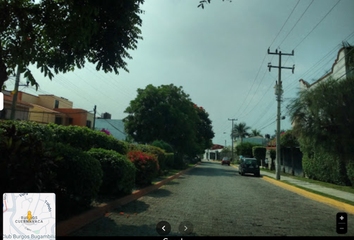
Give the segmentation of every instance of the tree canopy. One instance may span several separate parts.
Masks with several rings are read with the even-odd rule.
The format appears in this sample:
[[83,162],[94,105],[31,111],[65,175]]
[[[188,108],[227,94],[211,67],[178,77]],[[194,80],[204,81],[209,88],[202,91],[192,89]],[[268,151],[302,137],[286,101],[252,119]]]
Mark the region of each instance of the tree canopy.
[[294,130],[294,134],[300,138],[307,138],[317,146],[321,145],[330,151],[353,154],[354,138],[354,99],[353,95],[354,89],[354,78],[350,77],[343,80],[330,79],[320,84],[315,88],[300,92],[298,98],[291,104],[289,109],[291,117],[291,120],[295,122]]
[[241,122],[243,123],[236,124],[234,125],[231,133],[232,139],[236,139],[234,138],[239,137],[241,140],[241,144],[242,142],[242,138],[243,138],[250,135],[248,132],[250,129],[250,127],[245,124],[247,123]]
[[139,7],[145,0],[127,0],[121,1],[109,0],[105,1],[87,0],[78,1],[66,0],[43,0],[39,3],[29,0],[1,0],[0,5],[0,32],[1,36],[0,45],[0,89],[11,74],[15,74],[15,66],[19,66],[21,73],[25,73],[33,85],[39,87],[27,66],[34,64],[52,80],[53,73],[73,71],[75,67],[82,68],[86,61],[96,64],[96,70],[119,73],[118,69],[122,68],[128,72],[126,58],[132,58],[127,51],[131,49],[136,49],[137,39],[142,39],[139,27],[142,23],[139,14],[144,13]]
[[252,129],[251,132],[250,136],[254,137],[257,136],[261,136],[261,134],[260,130],[254,129]]
[[136,142],[145,143],[150,143],[157,139],[162,140],[172,145],[176,152],[185,154],[193,157],[197,154],[204,153],[204,150],[211,147],[211,140],[214,136],[208,113],[202,108],[193,103],[189,97],[182,89],[182,87],[177,87],[172,84],[168,85],[163,85],[156,87],[150,84],[144,89],[137,89],[138,94],[136,98],[130,102],[130,104],[124,112],[130,114],[124,119],[125,125],[125,130]]
[[[291,120],[295,123],[293,129],[294,134],[298,137],[302,151],[306,151],[311,159],[311,153],[318,152],[324,152],[337,158],[331,157],[331,159],[339,159],[341,183],[349,184],[349,180],[346,165],[353,164],[352,157],[354,153],[354,98],[353,94],[354,90],[354,78],[351,76],[343,80],[333,79],[329,79],[323,82],[316,84],[316,87],[300,92],[299,95],[289,107],[289,111],[291,116]],[[333,160],[333,165],[337,163]]]

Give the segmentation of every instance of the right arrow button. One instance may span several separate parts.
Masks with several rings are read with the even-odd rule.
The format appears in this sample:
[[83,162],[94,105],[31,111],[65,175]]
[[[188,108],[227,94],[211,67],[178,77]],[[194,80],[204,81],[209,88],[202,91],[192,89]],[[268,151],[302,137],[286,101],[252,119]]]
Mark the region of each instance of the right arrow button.
[[179,230],[182,234],[187,235],[191,234],[193,231],[193,226],[189,221],[186,221],[182,222],[179,226]]

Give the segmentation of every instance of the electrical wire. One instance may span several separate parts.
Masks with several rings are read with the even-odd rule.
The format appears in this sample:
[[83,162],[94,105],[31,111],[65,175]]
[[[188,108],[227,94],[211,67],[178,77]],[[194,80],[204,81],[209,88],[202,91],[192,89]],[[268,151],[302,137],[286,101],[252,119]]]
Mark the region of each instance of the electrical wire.
[[317,28],[317,27],[329,14],[339,3],[342,0],[338,0],[337,2],[326,14],[313,28],[298,44],[294,47],[294,51],[310,34]]
[[277,38],[284,27],[294,11],[298,4],[299,4],[300,0],[298,0],[298,1],[294,7],[293,8],[291,12],[288,17],[279,31],[277,35],[274,39],[272,43],[270,44],[269,48],[271,48],[271,46],[274,42],[276,38]]
[[307,7],[300,17],[288,33],[285,37],[281,42],[279,45],[280,47],[281,45],[287,38],[292,31],[296,26],[306,12],[307,11],[314,1],[314,0],[311,1],[311,2]]

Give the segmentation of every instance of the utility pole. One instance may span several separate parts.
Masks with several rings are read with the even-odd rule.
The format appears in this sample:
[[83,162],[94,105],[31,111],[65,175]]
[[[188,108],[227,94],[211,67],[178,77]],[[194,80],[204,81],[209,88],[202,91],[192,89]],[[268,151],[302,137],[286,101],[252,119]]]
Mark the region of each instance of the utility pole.
[[291,54],[287,53],[283,53],[280,51],[276,50],[275,52],[271,53],[269,48],[268,50],[268,54],[272,54],[279,55],[279,66],[272,66],[271,63],[268,63],[269,71],[271,71],[271,68],[278,68],[279,70],[278,76],[278,80],[276,83],[276,95],[277,95],[276,99],[278,103],[277,106],[277,126],[276,147],[276,179],[280,181],[280,172],[281,170],[280,165],[280,161],[281,155],[280,157],[281,152],[280,139],[280,134],[281,108],[281,101],[283,90],[282,91],[281,70],[282,68],[287,69],[292,69],[292,73],[294,73],[295,66],[294,64],[292,68],[288,67],[282,67],[281,64],[281,56],[283,55],[287,55],[294,56],[294,49]]
[[95,130],[95,125],[96,111],[96,104],[94,107],[94,113],[93,126],[93,130]]
[[231,135],[232,149],[231,148],[232,153],[232,157],[231,161],[235,160],[234,159],[234,155],[233,140],[233,128],[234,126],[233,121],[237,121],[237,119],[229,119],[227,120],[232,121],[232,130]]
[[18,64],[17,71],[15,84],[15,88],[13,92],[13,99],[11,109],[11,113],[10,118],[11,120],[15,120],[16,106],[17,102],[18,90],[19,86],[27,86],[27,88],[29,84],[29,80],[27,80],[27,85],[21,85],[19,84],[20,80],[20,67]]

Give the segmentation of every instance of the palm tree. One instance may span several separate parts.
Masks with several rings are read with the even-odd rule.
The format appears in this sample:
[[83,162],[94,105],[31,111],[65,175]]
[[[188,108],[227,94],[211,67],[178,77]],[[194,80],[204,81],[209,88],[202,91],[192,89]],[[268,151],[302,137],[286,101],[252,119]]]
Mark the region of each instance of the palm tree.
[[232,139],[240,138],[240,142],[242,145],[242,138],[243,138],[250,135],[248,132],[249,129],[250,131],[250,127],[245,125],[247,124],[243,122],[244,123],[235,124],[233,127],[232,134],[231,132]]
[[251,134],[249,135],[254,137],[257,136],[261,136],[261,132],[259,130],[255,129],[253,129]]
[[317,86],[306,91],[299,92],[299,95],[291,105],[289,111],[292,120],[296,123],[293,129],[295,134],[301,142],[308,143],[301,146],[308,151],[312,151],[317,148],[329,153],[339,156],[340,176],[343,183],[349,184],[349,180],[346,171],[346,163],[352,158],[353,154],[354,138],[354,126],[353,122],[354,116],[354,99],[353,95],[354,89],[354,76],[340,81],[329,79],[322,83],[316,84]]

